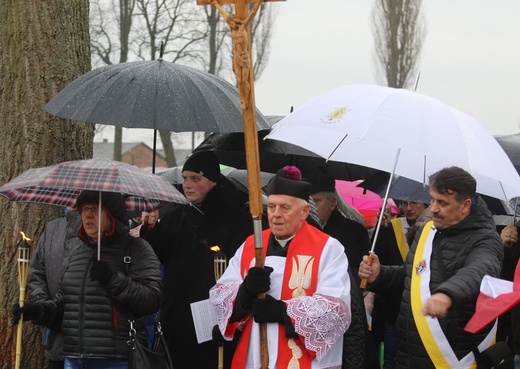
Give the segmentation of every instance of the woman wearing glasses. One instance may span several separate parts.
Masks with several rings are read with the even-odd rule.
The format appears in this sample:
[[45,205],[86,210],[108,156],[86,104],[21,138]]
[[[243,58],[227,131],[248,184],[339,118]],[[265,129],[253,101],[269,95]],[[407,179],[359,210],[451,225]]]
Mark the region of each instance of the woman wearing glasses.
[[[160,306],[162,293],[160,264],[150,245],[144,239],[132,237],[129,233],[125,202],[124,197],[119,193],[101,192],[101,210],[99,206],[99,191],[84,191],[77,197],[77,208],[81,218],[81,227],[78,235],[82,242],[78,245],[70,256],[61,286],[61,294],[51,301],[26,304],[21,308],[15,306],[15,320],[22,312],[25,320],[32,320],[37,324],[60,327],[64,337],[65,369],[83,368],[108,369],[128,369],[128,351],[129,317],[136,319],[135,327],[142,341],[146,344],[144,316],[156,312]],[[100,234],[100,259],[97,258],[98,234]]]

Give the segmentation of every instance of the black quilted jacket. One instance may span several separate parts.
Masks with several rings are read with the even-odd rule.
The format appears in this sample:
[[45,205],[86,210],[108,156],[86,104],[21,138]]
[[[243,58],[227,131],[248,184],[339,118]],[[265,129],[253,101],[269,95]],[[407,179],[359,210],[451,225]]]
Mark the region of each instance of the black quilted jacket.
[[[116,230],[113,236],[103,238],[101,244],[101,259],[109,264],[115,273],[107,287],[103,286],[97,281],[90,281],[90,266],[97,256],[96,247],[84,242],[71,254],[62,284],[62,298],[46,305],[46,315],[37,323],[51,325],[53,320],[60,319],[61,311],[64,315],[60,325],[64,338],[64,352],[67,357],[111,358],[126,359],[128,354],[129,311],[136,318],[156,312],[160,306],[162,296],[160,263],[150,245],[142,239],[133,237],[128,234],[128,228],[118,220]],[[145,339],[144,318],[139,318],[136,323],[140,339]],[[126,275],[124,258],[129,252],[132,260]]]
[[[453,304],[446,319],[441,319],[440,323],[447,338],[456,355],[460,359],[471,351],[475,343],[480,343],[489,330],[490,326],[475,336],[463,331],[464,326],[474,313],[476,300],[479,293],[481,281],[484,275],[499,277],[503,256],[503,249],[500,237],[497,232],[492,216],[484,202],[479,198],[476,209],[466,218],[456,225],[438,232],[436,236],[441,238],[442,253],[447,279],[440,272],[434,255],[430,261],[431,271],[430,289],[432,294],[439,292],[447,294],[452,300]],[[387,288],[395,284],[404,283],[404,290],[399,314],[396,324],[399,345],[396,368],[409,368],[434,369],[434,365],[428,356],[419,335],[410,307],[410,276],[416,271],[413,263],[418,237],[416,236],[404,266],[383,266],[377,280],[368,287],[375,291]]]

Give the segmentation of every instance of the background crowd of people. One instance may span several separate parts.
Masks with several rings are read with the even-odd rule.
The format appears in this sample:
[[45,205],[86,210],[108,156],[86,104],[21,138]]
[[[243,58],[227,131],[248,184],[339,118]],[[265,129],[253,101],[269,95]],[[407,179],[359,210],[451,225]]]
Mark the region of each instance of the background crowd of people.
[[[216,368],[219,346],[224,346],[224,368],[260,368],[263,358],[261,344],[268,345],[269,367],[345,368],[471,368],[481,352],[496,341],[507,341],[515,353],[520,353],[520,311],[517,307],[475,335],[464,331],[464,326],[474,313],[481,280],[486,275],[512,280],[520,254],[517,224],[498,229],[483,199],[476,192],[476,181],[469,173],[457,167],[445,168],[429,176],[431,202],[400,201],[400,215],[385,210],[375,244],[373,231],[344,212],[332,173],[322,173],[303,178],[297,167],[282,167],[265,188],[267,201],[262,235],[264,266],[258,266],[252,222],[244,204],[238,204],[225,194],[218,159],[210,151],[191,154],[182,168],[182,191],[190,204],[170,206],[129,219],[122,194],[84,191],[78,196],[75,208],[68,208],[62,217],[47,223],[32,261],[29,281],[30,299],[23,307],[13,305],[14,320],[30,320],[43,327],[43,341],[49,368],[128,368],[128,345],[129,319],[135,319],[138,339],[147,344],[146,327],[148,316],[159,313],[174,368]],[[217,312],[212,341],[199,342],[192,315],[192,304],[207,299]],[[217,281],[214,272],[215,245],[230,264]],[[267,325],[267,342],[262,343],[261,326]],[[366,290],[359,287],[362,278],[368,281]]]

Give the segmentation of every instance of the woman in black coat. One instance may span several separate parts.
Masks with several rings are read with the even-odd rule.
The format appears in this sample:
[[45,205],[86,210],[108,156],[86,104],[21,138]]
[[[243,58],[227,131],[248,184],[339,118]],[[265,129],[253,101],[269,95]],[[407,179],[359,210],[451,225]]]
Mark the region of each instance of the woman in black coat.
[[[99,207],[99,191],[83,191],[77,198],[77,207],[82,223],[79,233],[80,241],[70,256],[61,286],[61,293],[55,300],[24,304],[23,308],[15,307],[15,317],[23,312],[25,320],[32,320],[37,324],[60,327],[64,337],[65,368],[128,368],[129,347],[127,343],[129,331],[129,318],[136,319],[135,327],[140,339],[146,346],[146,340],[144,316],[156,312],[160,305],[162,296],[160,263],[150,245],[144,240],[130,236],[124,197],[119,193],[101,192],[101,211]],[[100,260],[97,259],[99,213],[101,213],[101,221]]]

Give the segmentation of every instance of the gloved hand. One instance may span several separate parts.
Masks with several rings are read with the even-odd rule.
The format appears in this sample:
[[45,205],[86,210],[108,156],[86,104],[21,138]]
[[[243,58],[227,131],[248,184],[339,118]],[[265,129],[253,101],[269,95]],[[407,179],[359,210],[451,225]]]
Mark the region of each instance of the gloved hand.
[[287,307],[286,303],[280,300],[278,300],[267,294],[264,299],[257,299],[253,301],[252,314],[255,322],[260,323],[265,323],[276,322],[281,324],[285,324],[285,318]]
[[43,313],[43,309],[40,303],[34,303],[26,302],[21,308],[19,303],[14,303],[12,308],[13,318],[13,324],[17,325],[23,313],[23,320],[25,321],[32,320],[36,320],[40,318]]
[[98,260],[94,260],[92,264],[90,270],[90,281],[99,281],[100,284],[104,285],[108,285],[113,276],[114,272],[110,266],[106,262]]
[[216,346],[222,346],[226,341],[221,333],[220,329],[219,329],[218,325],[214,325],[212,331],[212,338],[214,343],[218,345]]
[[248,273],[245,278],[242,285],[246,293],[255,299],[259,293],[267,292],[270,288],[270,275],[274,269],[267,266],[263,268],[257,267],[253,267],[249,269]]

